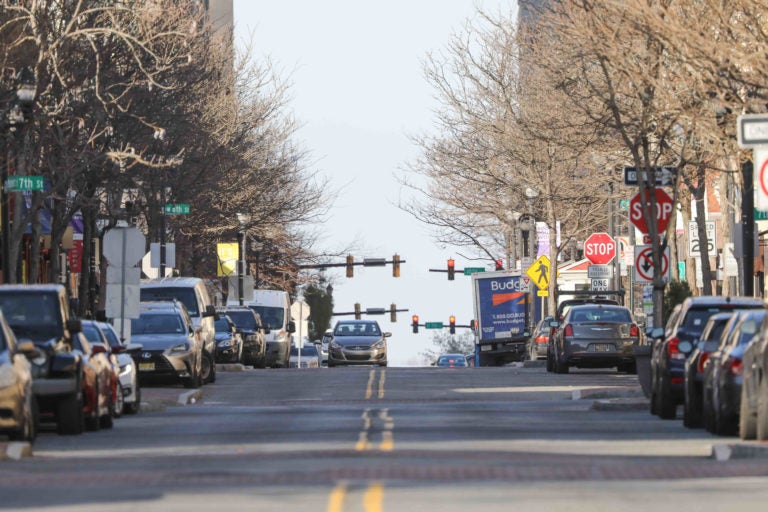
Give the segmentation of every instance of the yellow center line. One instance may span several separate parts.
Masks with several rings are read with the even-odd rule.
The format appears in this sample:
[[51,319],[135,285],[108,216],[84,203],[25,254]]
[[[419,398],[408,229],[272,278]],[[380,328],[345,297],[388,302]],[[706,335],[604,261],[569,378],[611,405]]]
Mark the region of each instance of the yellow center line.
[[384,409],[379,412],[379,418],[383,423],[382,441],[379,447],[381,451],[393,451],[394,447],[394,439],[392,431],[394,427],[394,420],[388,413],[388,409]]
[[347,485],[345,484],[338,484],[332,491],[328,499],[327,512],[342,512]]
[[365,512],[382,512],[383,492],[384,486],[380,483],[373,483],[367,489],[363,497],[363,507]]
[[383,399],[384,397],[384,386],[386,378],[386,374],[385,370],[382,369],[380,373],[379,385],[378,394],[378,399]]
[[365,399],[369,399],[372,397],[373,391],[373,385],[375,377],[375,369],[371,369],[369,375],[368,383],[366,388]]

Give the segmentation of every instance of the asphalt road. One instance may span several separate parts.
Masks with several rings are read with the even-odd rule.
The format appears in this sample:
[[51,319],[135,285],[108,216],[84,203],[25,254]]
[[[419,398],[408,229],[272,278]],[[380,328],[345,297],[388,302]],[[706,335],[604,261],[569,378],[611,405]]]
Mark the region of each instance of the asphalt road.
[[[217,383],[202,388],[202,398],[187,406],[171,406],[118,419],[113,429],[69,438],[43,431],[35,444],[33,458],[0,462],[0,508],[16,510],[140,511],[279,510],[324,511],[511,510],[679,510],[684,503],[696,510],[761,510],[768,501],[768,459],[715,460],[711,456],[713,443],[724,442],[704,432],[685,430],[679,421],[663,421],[649,415],[639,394],[636,377],[605,371],[576,371],[568,375],[547,374],[542,368],[359,368],[219,372]],[[184,393],[183,387],[147,395]],[[625,396],[616,403],[597,400]]]

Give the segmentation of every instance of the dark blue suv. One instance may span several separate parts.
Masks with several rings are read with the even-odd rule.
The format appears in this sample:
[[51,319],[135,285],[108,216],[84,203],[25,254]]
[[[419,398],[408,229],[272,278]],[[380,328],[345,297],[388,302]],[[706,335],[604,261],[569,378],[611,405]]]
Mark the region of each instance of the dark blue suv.
[[701,296],[687,298],[682,304],[670,317],[664,330],[664,334],[653,341],[651,360],[651,412],[663,419],[675,419],[677,406],[684,403],[684,386],[685,362],[699,338],[709,318],[714,314],[739,309],[751,309],[764,308],[765,304],[761,299],[744,297]]

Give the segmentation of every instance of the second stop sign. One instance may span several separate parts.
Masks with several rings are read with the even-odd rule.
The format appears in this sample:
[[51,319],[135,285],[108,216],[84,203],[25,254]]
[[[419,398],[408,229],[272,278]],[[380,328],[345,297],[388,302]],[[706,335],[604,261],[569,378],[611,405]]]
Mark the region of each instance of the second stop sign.
[[598,265],[604,265],[609,263],[616,255],[616,243],[612,237],[606,233],[594,233],[587,238],[584,244],[584,256],[592,263]]

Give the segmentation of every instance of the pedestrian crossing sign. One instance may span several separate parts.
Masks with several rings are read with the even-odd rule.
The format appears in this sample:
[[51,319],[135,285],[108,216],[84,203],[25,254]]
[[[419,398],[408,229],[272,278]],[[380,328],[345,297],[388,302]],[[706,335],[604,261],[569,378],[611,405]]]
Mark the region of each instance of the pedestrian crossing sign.
[[547,255],[542,255],[526,270],[526,274],[531,280],[540,290],[548,288],[550,272],[550,261]]

